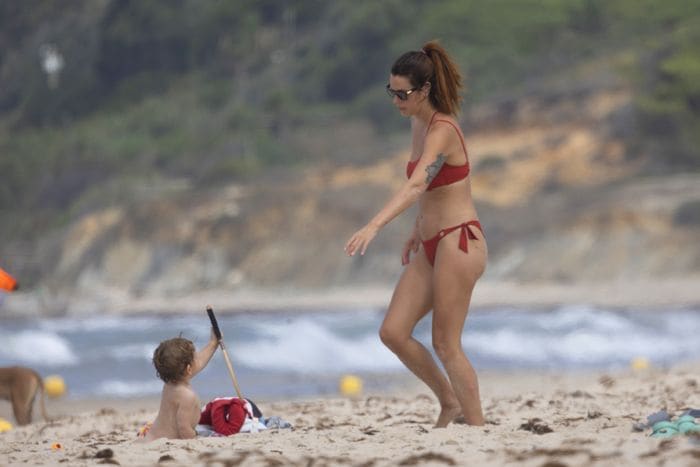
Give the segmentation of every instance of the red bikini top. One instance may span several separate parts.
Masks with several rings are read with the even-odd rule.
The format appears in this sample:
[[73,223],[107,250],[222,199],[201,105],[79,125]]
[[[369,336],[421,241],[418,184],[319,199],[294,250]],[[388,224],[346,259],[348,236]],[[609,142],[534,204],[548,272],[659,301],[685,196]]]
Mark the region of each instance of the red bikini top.
[[[444,163],[436,176],[431,182],[427,189],[429,191],[435,188],[454,183],[467,178],[470,172],[470,168],[467,151],[461,132],[451,121],[443,119],[437,119],[436,122],[445,122],[453,126],[459,136],[465,155],[466,161],[464,165],[457,166]],[[408,162],[406,169],[407,178],[411,177],[420,159],[420,158]],[[426,130],[426,134],[433,122],[436,112],[431,119]]]

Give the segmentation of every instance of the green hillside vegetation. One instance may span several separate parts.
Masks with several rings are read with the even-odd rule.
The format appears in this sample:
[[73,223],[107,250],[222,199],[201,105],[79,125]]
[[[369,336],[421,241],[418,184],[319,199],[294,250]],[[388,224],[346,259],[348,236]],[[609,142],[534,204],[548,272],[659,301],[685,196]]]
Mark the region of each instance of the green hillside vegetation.
[[[383,90],[391,62],[399,54],[437,37],[456,57],[467,75],[467,104],[542,90],[548,81],[584,61],[616,56],[618,70],[636,89],[635,127],[629,131],[635,149],[655,156],[654,171],[697,170],[700,165],[700,27],[700,1],[599,0],[448,0],[440,2],[413,0],[371,2],[304,0],[207,1],[193,0],[76,0],[68,3],[45,0],[0,3],[0,230],[4,238],[28,238],[57,226],[79,213],[105,204],[139,199],[138,185],[166,191],[174,179],[197,189],[249,178],[270,166],[290,168],[349,156],[320,149],[310,139],[333,139],[333,129],[356,122],[370,122],[379,141],[405,129],[405,122],[393,111]],[[60,53],[64,66],[52,81],[41,67],[48,45]],[[357,145],[357,163],[376,157]]]

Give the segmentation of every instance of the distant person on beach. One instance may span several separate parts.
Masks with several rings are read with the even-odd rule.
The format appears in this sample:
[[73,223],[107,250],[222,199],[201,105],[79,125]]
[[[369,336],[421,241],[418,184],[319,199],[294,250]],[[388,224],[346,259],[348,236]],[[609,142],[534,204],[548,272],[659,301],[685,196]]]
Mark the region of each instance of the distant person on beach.
[[139,432],[139,437],[146,441],[150,441],[160,438],[183,439],[190,439],[197,436],[195,429],[200,419],[200,401],[189,383],[193,377],[207,365],[215,352],[219,342],[212,328],[209,342],[199,351],[195,353],[195,346],[190,340],[180,337],[174,338],[161,342],[154,352],[153,361],[157,374],[164,382],[159,412],[154,422],[143,427]]
[[[405,52],[393,64],[386,89],[400,113],[411,120],[412,149],[406,170],[408,179],[401,188],[363,228],[353,234],[345,246],[347,255],[363,254],[380,229],[416,202],[420,206],[413,231],[403,247],[402,262],[405,268],[395,290],[380,331],[381,339],[415,375],[428,385],[438,398],[441,408],[435,427],[444,427],[461,416],[469,425],[484,425],[484,419],[481,406],[477,376],[462,348],[461,337],[475,283],[486,269],[487,247],[471,194],[470,169],[466,145],[456,117],[460,103],[461,76],[454,62],[441,45],[433,41],[425,44],[421,50]],[[443,373],[427,349],[412,336],[414,326],[433,309],[432,345],[447,374]]]

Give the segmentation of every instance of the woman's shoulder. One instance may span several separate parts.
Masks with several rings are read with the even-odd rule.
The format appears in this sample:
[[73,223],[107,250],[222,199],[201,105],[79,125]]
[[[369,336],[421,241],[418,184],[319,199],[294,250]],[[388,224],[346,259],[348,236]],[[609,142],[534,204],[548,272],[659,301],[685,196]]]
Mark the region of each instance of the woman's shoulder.
[[460,123],[455,115],[447,114],[436,112],[433,117],[431,121],[431,128],[442,126],[439,124],[444,124],[453,125],[458,128],[460,127]]
[[458,121],[454,117],[447,115],[439,114],[432,120],[427,132],[427,135],[447,138],[451,138],[455,136],[455,134],[461,137],[462,131]]

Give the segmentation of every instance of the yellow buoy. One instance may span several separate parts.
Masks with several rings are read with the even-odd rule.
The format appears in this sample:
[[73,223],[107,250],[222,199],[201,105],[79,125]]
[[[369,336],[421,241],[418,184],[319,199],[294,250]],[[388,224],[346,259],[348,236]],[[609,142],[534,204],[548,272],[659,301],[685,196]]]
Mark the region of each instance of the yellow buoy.
[[63,378],[57,375],[47,376],[44,380],[44,388],[46,393],[49,397],[56,398],[60,397],[64,395],[66,391],[66,386]]
[[361,394],[363,386],[362,380],[358,376],[352,375],[344,375],[340,380],[339,385],[339,389],[342,395],[349,397],[357,396]]
[[648,359],[640,356],[641,357],[636,357],[632,359],[630,365],[632,369],[636,371],[640,371],[648,369],[650,367],[650,363]]
[[0,433],[3,433],[9,431],[13,428],[12,424],[6,420],[2,418],[0,418]]

